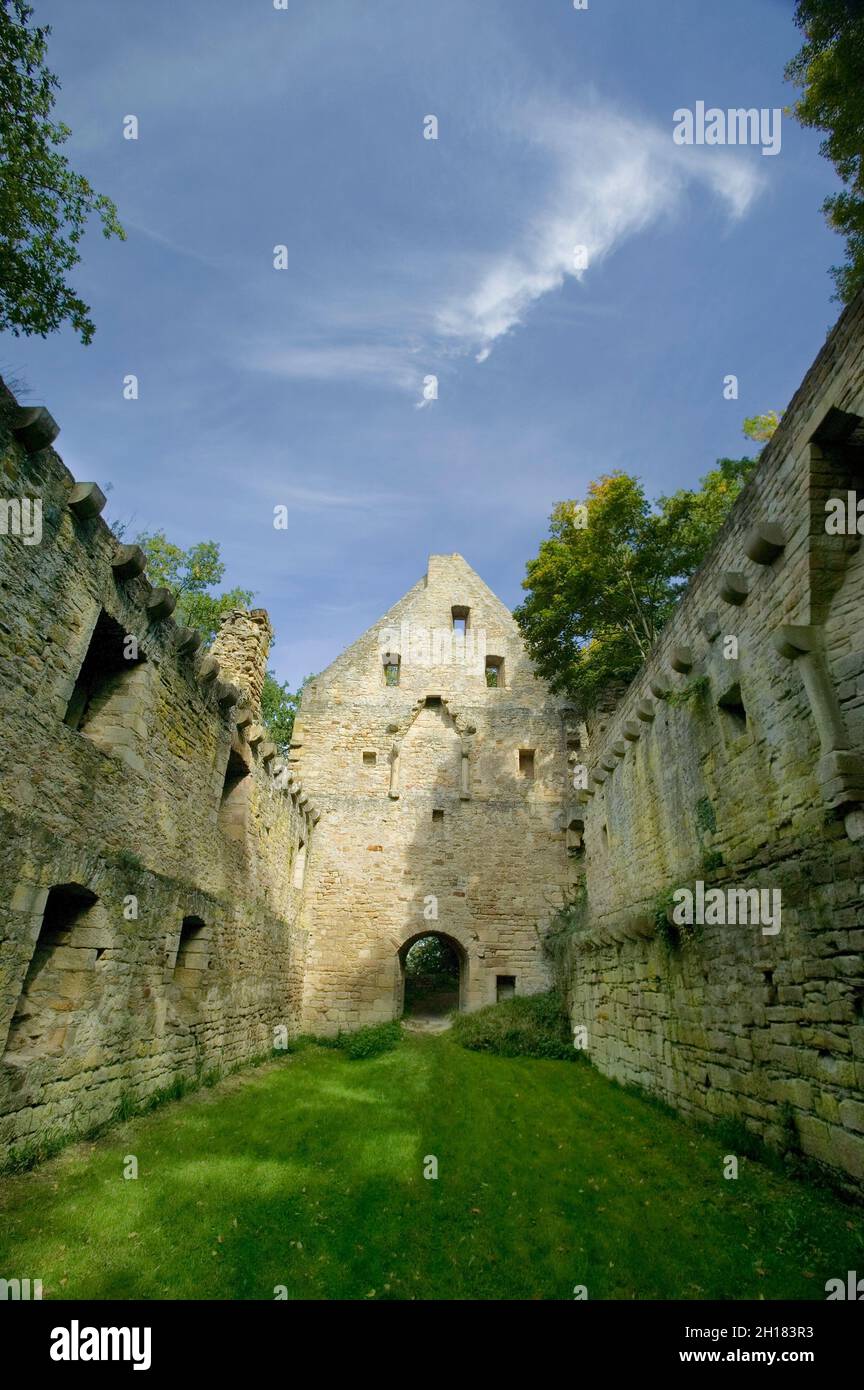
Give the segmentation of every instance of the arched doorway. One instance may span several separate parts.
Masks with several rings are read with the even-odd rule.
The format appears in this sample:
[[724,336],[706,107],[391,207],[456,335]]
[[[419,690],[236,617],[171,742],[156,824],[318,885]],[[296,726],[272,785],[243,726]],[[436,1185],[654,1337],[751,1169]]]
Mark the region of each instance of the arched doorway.
[[439,932],[423,932],[411,938],[399,949],[400,979],[400,998],[397,1016],[420,1018],[444,1017],[460,1009],[463,1004],[466,976],[466,958],[464,948],[450,936]]

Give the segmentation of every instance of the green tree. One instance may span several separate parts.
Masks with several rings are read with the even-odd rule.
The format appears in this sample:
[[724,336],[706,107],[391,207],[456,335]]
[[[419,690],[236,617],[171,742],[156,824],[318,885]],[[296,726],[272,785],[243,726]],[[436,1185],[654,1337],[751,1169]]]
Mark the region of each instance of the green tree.
[[455,959],[453,949],[438,936],[428,936],[418,941],[410,948],[405,960],[405,972],[408,977],[427,976],[448,980],[454,973],[458,975],[458,963]]
[[125,238],[113,201],[95,192],[86,178],[74,172],[59,149],[72,133],[68,127],[51,119],[58,79],[45,65],[49,27],[30,27],[33,9],[22,0],[0,0],[0,330],[10,330],[13,335],[47,335],[68,320],[83,342],[90,343],[95,330],[89,308],[66,282],[66,275],[80,260],[78,247],[89,217],[95,213],[101,220],[103,236]]
[[768,442],[779,426],[780,417],[776,411],[771,410],[763,414],[745,418],[743,425],[743,432],[746,437],[756,442]]
[[642,665],[688,580],[700,564],[756,462],[746,459],[721,459],[696,490],[680,490],[650,504],[638,479],[618,471],[592,482],[585,502],[560,502],[552,513],[549,538],[542,542],[537,557],[529,561],[523,586],[529,595],[514,612],[539,675],[549,681],[553,690],[568,694],[584,711],[593,708],[606,691],[632,679]]
[[[225,569],[218,542],[212,541],[201,542],[184,550],[169,542],[163,531],[136,536],[136,541],[147,555],[147,575],[154,585],[167,587],[177,596],[176,619],[180,624],[200,629],[208,645],[213,641],[223,616],[236,607],[249,607],[254,592],[238,588],[215,594],[208,591],[221,582]],[[262,719],[272,740],[283,755],[287,753],[303,687],[292,693],[287,683],[280,684],[272,670],[267,670],[262,689]]]
[[804,91],[792,109],[800,124],[827,132],[820,151],[832,161],[845,189],[825,199],[822,207],[831,226],[846,238],[847,263],[831,268],[836,288],[835,298],[847,303],[864,284],[864,7],[859,0],[798,0],[794,19],[806,42],[786,67],[786,77]]
[[274,671],[268,669],[262,691],[262,718],[269,731],[270,737],[282,755],[286,756],[290,747],[295,719],[298,711],[303,689],[312,676],[306,676],[297,692],[291,692],[288,682],[279,684]]
[[253,597],[253,591],[236,588],[215,595],[209,592],[224,577],[225,565],[221,558],[219,543],[205,540],[184,550],[169,542],[164,532],[137,535],[136,540],[147,556],[147,575],[154,586],[165,586],[177,597],[176,619],[181,624],[199,629],[210,644],[218,631],[222,617],[236,607],[248,607]]

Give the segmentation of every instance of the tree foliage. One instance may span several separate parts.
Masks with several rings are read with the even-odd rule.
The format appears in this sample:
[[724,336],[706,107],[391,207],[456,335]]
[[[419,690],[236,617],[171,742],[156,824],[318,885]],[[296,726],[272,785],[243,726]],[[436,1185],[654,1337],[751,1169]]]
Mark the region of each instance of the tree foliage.
[[[146,552],[148,577],[154,585],[169,588],[177,598],[175,613],[178,623],[201,630],[208,645],[213,641],[223,617],[234,608],[250,606],[254,592],[238,588],[215,594],[209,591],[221,582],[225,569],[218,542],[208,541],[198,543],[184,550],[169,541],[163,531],[136,536],[136,542]],[[306,678],[298,691],[291,692],[287,682],[280,685],[273,670],[267,670],[262,689],[262,719],[272,740],[281,754],[286,754],[291,741],[294,721],[304,686],[311,677]]]
[[60,149],[71,133],[68,127],[51,119],[58,79],[45,65],[49,27],[31,27],[32,8],[21,0],[0,0],[0,330],[10,330],[13,335],[47,335],[68,320],[83,342],[90,343],[95,330],[88,307],[66,281],[66,275],[80,260],[78,247],[90,215],[97,214],[105,237],[126,238],[114,204],[106,195],[97,194],[85,177],[73,171]]
[[267,727],[272,741],[283,756],[287,755],[291,742],[294,724],[302,695],[303,689],[311,677],[307,676],[297,691],[292,692],[287,682],[279,683],[273,670],[267,670],[262,691],[262,719]]
[[745,418],[743,425],[743,432],[746,437],[757,442],[767,442],[773,436],[780,424],[780,417],[776,411],[771,410],[763,414]]
[[452,948],[438,936],[429,936],[419,940],[410,948],[405,960],[405,972],[408,977],[431,976],[450,978],[454,974],[458,979],[459,965]]
[[835,298],[847,303],[864,284],[864,6],[860,0],[798,0],[794,19],[806,42],[786,67],[786,77],[804,91],[792,110],[801,124],[827,132],[820,151],[832,161],[845,189],[825,199],[822,207],[830,224],[845,237],[847,257],[845,264],[831,268],[836,287]]
[[146,553],[148,577],[154,585],[168,587],[177,597],[176,618],[181,624],[197,628],[203,633],[208,644],[213,640],[223,617],[235,607],[249,607],[254,593],[238,587],[215,595],[208,591],[223,579],[225,568],[217,541],[203,541],[184,550],[168,541],[164,532],[137,535],[136,542]]
[[585,502],[564,501],[555,507],[550,522],[550,537],[542,542],[537,557],[529,561],[523,586],[529,595],[514,612],[538,674],[549,681],[553,690],[568,694],[584,711],[593,708],[605,692],[634,677],[675,607],[681,591],[700,564],[756,462],[746,459],[721,459],[696,490],[681,490],[650,503],[639,480],[618,470],[591,483]]

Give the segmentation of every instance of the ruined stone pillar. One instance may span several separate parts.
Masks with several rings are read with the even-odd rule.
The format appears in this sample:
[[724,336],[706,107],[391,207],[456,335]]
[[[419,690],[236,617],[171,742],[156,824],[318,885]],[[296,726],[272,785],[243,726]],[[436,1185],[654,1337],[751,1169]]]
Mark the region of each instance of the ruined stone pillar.
[[846,829],[852,839],[860,839],[864,834],[864,822],[859,811],[864,799],[864,759],[852,748],[839,700],[826,663],[819,629],[813,626],[781,626],[773,637],[775,647],[785,658],[796,661],[819,736],[821,756],[817,768],[825,803],[829,808],[845,813]]
[[251,711],[254,719],[260,719],[262,690],[273,631],[266,611],[262,609],[245,610],[238,607],[225,615],[211,649],[212,656],[219,662],[220,677],[238,686],[243,693],[243,701]]

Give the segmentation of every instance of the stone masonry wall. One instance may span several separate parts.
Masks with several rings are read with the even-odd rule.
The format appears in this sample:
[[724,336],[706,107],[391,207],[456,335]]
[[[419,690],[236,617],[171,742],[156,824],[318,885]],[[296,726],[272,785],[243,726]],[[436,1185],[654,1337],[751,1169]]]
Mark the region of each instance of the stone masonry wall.
[[[496,1000],[497,976],[515,976],[517,994],[537,992],[550,984],[539,935],[563,897],[567,879],[561,811],[566,783],[566,728],[557,704],[533,674],[511,614],[459,555],[430,556],[427,575],[367,633],[305,689],[291,756],[322,810],[302,920],[310,936],[305,984],[304,1028],[329,1033],[400,1016],[402,1004],[402,958],[409,942],[433,931],[454,941],[462,963],[461,1007],[471,1010]],[[498,688],[487,686],[484,656],[500,658]],[[467,637],[453,635],[453,610],[467,614]],[[387,686],[385,668],[399,663],[399,684]],[[533,754],[533,779],[525,756],[520,772],[519,753]]]
[[49,1130],[82,1129],[108,1118],[124,1096],[138,1102],[174,1080],[270,1051],[280,1025],[291,1035],[298,1027],[305,941],[297,922],[301,892],[295,865],[300,843],[309,844],[315,812],[240,696],[259,699],[270,626],[262,613],[230,615],[210,656],[197,651],[197,635],[175,625],[166,593],[152,590],[133,548],[121,546],[98,514],[100,494],[74,481],[50,446],[51,418],[21,411],[5,390],[0,401],[0,493],[3,499],[40,498],[44,512],[41,542],[30,545],[16,532],[14,506],[0,539],[0,718],[4,747],[0,789],[0,1139],[3,1150]]
[[[591,733],[587,788],[574,790],[571,814],[585,821],[582,889],[568,985],[572,1023],[587,1030],[589,1056],[609,1076],[646,1086],[689,1114],[738,1118],[769,1143],[791,1146],[864,1182],[864,768],[864,566],[859,537],[826,535],[825,500],[857,486],[864,497],[864,297],[843,314],[796,396],[704,565],[694,579],[646,665],[612,715]],[[708,887],[781,890],[781,929],[775,934],[756,925],[675,925],[672,893],[700,882]]]

